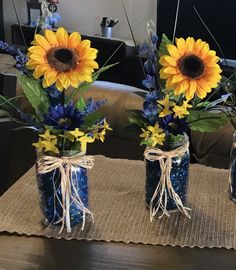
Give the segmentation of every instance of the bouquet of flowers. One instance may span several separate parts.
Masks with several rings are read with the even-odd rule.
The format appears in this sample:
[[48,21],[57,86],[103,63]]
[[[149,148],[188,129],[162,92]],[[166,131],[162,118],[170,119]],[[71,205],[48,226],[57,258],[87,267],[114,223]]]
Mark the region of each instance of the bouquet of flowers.
[[87,144],[99,140],[103,142],[107,131],[111,129],[105,118],[99,113],[95,111],[104,104],[106,100],[95,101],[91,98],[85,101],[82,97],[78,98],[78,92],[86,90],[98,77],[100,73],[108,69],[112,65],[100,68],[97,72],[98,66],[96,60],[97,50],[90,47],[90,40],[81,40],[80,34],[76,32],[70,34],[62,27],[55,32],[51,30],[45,30],[43,35],[37,33],[26,56],[17,49],[2,42],[0,45],[2,49],[16,58],[16,67],[21,70],[22,74],[18,76],[25,96],[31,106],[32,113],[23,112],[17,105],[17,97],[9,98],[0,95],[0,108],[8,112],[14,120],[26,127],[32,129],[38,133],[38,141],[32,144],[37,148],[38,157],[36,166],[38,183],[41,196],[41,204],[47,225],[61,223],[63,229],[65,223],[68,232],[72,231],[70,226],[83,222],[83,229],[85,221],[85,214],[92,214],[87,208],[88,204],[88,191],[86,170],[93,167],[93,157],[85,156]]
[[186,194],[188,175],[188,168],[190,159],[188,149],[189,144],[188,135],[190,130],[205,132],[211,132],[216,130],[227,122],[228,118],[224,112],[220,109],[225,100],[223,96],[213,101],[211,97],[216,93],[221,81],[221,74],[222,70],[218,64],[219,59],[216,55],[216,52],[210,49],[208,44],[200,39],[196,40],[190,36],[186,39],[176,37],[174,45],[164,34],[158,50],[157,47],[158,38],[148,23],[148,32],[149,40],[140,46],[140,54],[148,59],[144,64],[144,69],[146,73],[146,77],[142,84],[150,90],[145,96],[142,110],[131,111],[130,120],[131,124],[139,128],[140,132],[141,144],[148,146],[144,153],[147,162],[146,171],[147,176],[146,187],[146,202],[150,207],[150,216],[151,221],[160,209],[163,212],[161,216],[165,215],[169,216],[168,210],[178,209],[189,217],[188,208],[184,206],[186,198]]
[[[90,47],[90,40],[81,40],[79,33],[75,32],[69,35],[64,28],[59,28],[56,33],[51,30],[45,30],[44,35],[36,34],[32,45],[28,50],[27,57],[17,49],[2,43],[2,47],[5,51],[14,55],[17,61],[16,67],[24,73],[18,76],[25,96],[32,107],[32,114],[23,112],[16,105],[17,96],[13,100],[0,95],[0,106],[4,109],[12,111],[15,110],[14,114],[15,120],[23,125],[33,129],[39,133],[39,141],[33,144],[37,149],[39,153],[54,155],[62,155],[67,152],[72,150],[86,152],[86,145],[97,140],[104,141],[106,131],[110,129],[105,118],[95,111],[106,102],[105,100],[95,101],[92,99],[85,101],[82,97],[78,98],[78,92],[86,90],[99,75],[111,66],[104,67],[96,72],[93,70],[98,69],[98,65],[95,60],[97,54],[97,50]],[[73,90],[68,88],[73,86]]]
[[180,38],[176,38],[176,46],[164,35],[158,51],[157,46],[158,38],[148,24],[149,41],[140,46],[140,54],[147,57],[144,67],[146,72],[146,78],[143,82],[144,86],[150,90],[145,97],[143,105],[143,110],[132,112],[130,118],[131,123],[140,126],[142,133],[140,136],[142,139],[141,144],[153,147],[161,147],[167,142],[176,140],[190,129],[203,132],[211,132],[216,130],[227,122],[227,118],[219,109],[219,104],[225,102],[222,97],[211,103],[207,94],[212,92],[212,96],[217,91],[217,87],[221,80],[221,69],[217,62],[220,58],[216,56],[216,52],[210,49],[208,44],[200,39],[196,40],[190,37],[186,39]]

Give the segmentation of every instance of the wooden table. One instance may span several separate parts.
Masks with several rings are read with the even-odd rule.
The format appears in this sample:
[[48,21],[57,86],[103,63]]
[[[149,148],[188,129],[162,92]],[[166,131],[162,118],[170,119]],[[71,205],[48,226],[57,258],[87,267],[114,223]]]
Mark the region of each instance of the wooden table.
[[129,269],[138,269],[143,270],[147,269],[174,270],[218,270],[222,269],[227,270],[236,270],[236,251],[223,249],[193,248],[188,248],[156,246],[137,244],[108,243],[102,242],[92,242],[73,240],[60,240],[21,236],[4,233],[0,235],[0,269],[12,270],[39,269],[65,269],[72,270],[90,269],[103,270],[110,269],[114,270]]

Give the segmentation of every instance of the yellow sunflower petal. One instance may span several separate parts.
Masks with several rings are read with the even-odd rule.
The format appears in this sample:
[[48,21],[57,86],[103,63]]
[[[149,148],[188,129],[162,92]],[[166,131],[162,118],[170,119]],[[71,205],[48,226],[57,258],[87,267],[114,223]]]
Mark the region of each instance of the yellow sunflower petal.
[[166,82],[166,88],[167,90],[171,90],[175,87],[174,86],[172,82],[172,78],[171,77],[167,79]]
[[79,33],[77,32],[72,32],[74,33],[70,34],[69,38],[69,42],[68,44],[70,47],[75,48],[78,46],[81,41],[81,37]]
[[168,66],[170,65],[174,67],[176,67],[177,63],[176,59],[170,56],[167,56],[165,55],[161,57],[159,63],[164,66]]
[[178,38],[180,39],[176,38],[176,44],[178,48],[178,52],[179,50],[180,54],[184,54],[186,49],[186,44],[184,39],[182,38]]
[[193,52],[195,42],[193,38],[192,37],[188,37],[186,40],[186,52],[191,53]]
[[189,90],[188,88],[189,92],[189,93],[190,94],[185,97],[190,100],[191,99],[192,99],[196,91],[197,87],[197,81],[195,80],[190,80],[189,83]]
[[163,72],[163,68],[164,69],[163,67],[160,71],[160,78],[163,79],[167,79],[169,76],[169,74]]
[[195,44],[194,47],[194,53],[197,55],[199,55],[200,52],[204,46],[205,46],[206,42],[204,42],[200,39],[198,39]]
[[175,75],[174,75],[172,79],[172,83],[175,83],[173,84],[178,83],[179,83],[184,80],[184,79],[183,75],[179,74]]
[[39,64],[45,64],[46,62],[45,57],[37,54],[33,54],[29,57],[33,60],[34,60]]
[[33,46],[28,49],[28,50],[31,54],[30,55],[34,54],[38,54],[42,56],[45,56],[46,52],[47,51],[43,48],[39,46]]
[[57,39],[56,33],[54,31],[50,30],[45,30],[45,37],[51,46],[58,46],[59,44],[58,40]]
[[57,31],[56,33],[57,39],[59,43],[60,46],[64,46],[67,47],[68,45],[68,34],[66,30],[62,27],[60,27]]
[[209,54],[208,55],[209,51],[209,46],[210,45],[206,44],[201,48],[203,49],[199,52],[199,56],[203,59],[205,59]]
[[45,50],[49,50],[50,49],[50,45],[46,39],[41,35],[39,34],[35,34],[35,39],[37,46],[39,46],[45,49]]
[[180,56],[180,54],[176,46],[171,44],[167,44],[166,47],[169,53],[172,57],[179,58]]
[[186,80],[182,81],[183,82],[177,84],[174,92],[176,94],[174,95],[179,95],[185,92],[189,87],[189,81],[187,80]]
[[35,69],[33,75],[35,79],[39,79],[43,74],[44,76],[44,74],[50,67],[46,64],[42,64],[44,65],[38,65]]
[[63,89],[63,86],[59,80],[57,80],[56,83],[56,87],[59,91],[63,91],[64,87]]
[[163,73],[175,75],[176,74],[178,74],[178,72],[176,68],[172,67],[166,67],[163,69]]

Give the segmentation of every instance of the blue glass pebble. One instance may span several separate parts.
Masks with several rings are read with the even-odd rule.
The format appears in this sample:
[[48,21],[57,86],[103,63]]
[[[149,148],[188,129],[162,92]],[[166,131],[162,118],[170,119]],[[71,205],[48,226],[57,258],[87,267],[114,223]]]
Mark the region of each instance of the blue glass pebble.
[[[188,152],[184,152],[186,153],[181,157],[176,157],[172,159],[172,166],[171,173],[170,177],[172,185],[175,191],[179,196],[183,204],[185,204],[187,195],[188,178],[189,172],[189,167],[190,157]],[[161,174],[160,164],[158,160],[156,161],[152,161],[146,160],[146,202],[149,207],[149,205],[151,200],[157,186],[160,180]],[[172,200],[168,193],[167,200],[167,210],[173,210],[177,208],[176,203]],[[157,197],[154,201],[154,206],[158,199]]]
[[[62,208],[60,202],[62,198],[61,193],[60,180],[61,182],[60,174],[58,169],[57,169],[45,174],[37,174],[37,179],[40,196],[40,205],[43,213],[45,217],[44,224],[47,226],[52,223],[59,221],[62,215]],[[87,170],[78,166],[73,166],[72,173],[72,177],[71,181],[72,181],[83,203],[86,208],[88,207],[88,193],[87,174]],[[70,199],[71,204],[70,205],[70,216],[71,226],[81,223],[83,219],[83,214],[80,208]],[[72,195],[76,194],[72,189]],[[61,226],[61,222],[57,224]],[[57,192],[54,195],[54,190]]]

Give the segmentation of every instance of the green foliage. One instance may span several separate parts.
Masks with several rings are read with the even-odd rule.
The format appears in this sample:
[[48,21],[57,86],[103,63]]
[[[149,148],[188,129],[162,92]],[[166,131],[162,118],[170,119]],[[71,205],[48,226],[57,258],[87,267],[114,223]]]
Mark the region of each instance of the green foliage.
[[172,44],[172,43],[165,34],[163,34],[161,43],[160,44],[158,52],[158,59],[160,59],[160,57],[164,55],[168,55],[169,54],[167,50],[166,45],[171,44]]
[[128,118],[130,123],[133,125],[136,125],[140,127],[141,128],[145,127],[147,124],[146,122],[141,115],[141,111],[135,110],[137,111],[132,111],[130,114],[129,118]]
[[81,110],[79,111],[84,111],[85,107],[86,107],[86,103],[84,99],[82,98],[84,97],[80,97],[76,104],[76,109]]
[[26,97],[31,104],[40,120],[42,120],[42,116],[43,114],[48,112],[49,105],[50,105],[48,97],[46,92],[42,87],[39,81],[33,79],[22,75],[23,76],[18,76],[19,81],[20,80],[22,88],[26,96]]
[[8,112],[4,110],[0,110],[0,118],[9,118],[10,116]]
[[96,125],[98,121],[100,121],[102,117],[102,114],[100,113],[95,112],[90,114],[89,114],[85,116],[85,122],[81,128],[81,130],[86,131],[88,131],[92,129],[94,125]]
[[191,130],[203,132],[213,132],[217,130],[221,127],[227,123],[228,119],[225,114],[221,113],[199,112],[201,111],[190,111],[190,115],[188,116],[187,121],[189,125]]

